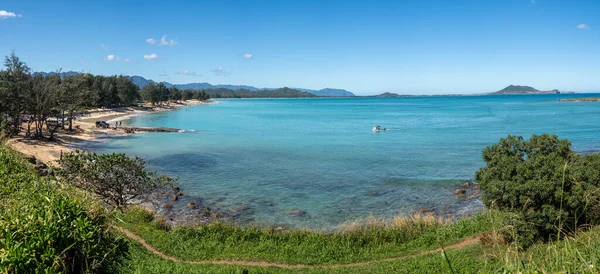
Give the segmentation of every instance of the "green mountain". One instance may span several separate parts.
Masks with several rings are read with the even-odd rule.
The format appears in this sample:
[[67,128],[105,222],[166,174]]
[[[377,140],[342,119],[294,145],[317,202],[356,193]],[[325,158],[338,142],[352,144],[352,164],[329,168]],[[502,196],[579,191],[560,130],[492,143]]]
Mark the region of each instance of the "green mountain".
[[380,94],[372,96],[372,97],[385,98],[404,97],[408,97],[404,95],[400,95],[396,93],[385,92],[385,93]]
[[560,91],[556,89],[548,91],[541,91],[529,86],[511,85],[510,85],[505,88],[501,90],[495,92],[489,93],[487,94],[496,95],[518,94],[558,94],[562,93]]
[[238,89],[236,90],[224,88],[210,89],[204,91],[212,98],[293,98],[318,97],[311,93],[285,87],[284,88],[263,90],[259,90],[253,91],[245,89]]
[[[235,91],[240,91],[234,93],[230,92],[222,93],[236,97],[232,94],[240,95],[241,94],[248,94],[247,91],[260,92],[260,94],[248,96],[249,98],[262,97],[270,97],[263,95],[269,94],[273,95],[275,93],[269,91],[277,90],[280,92],[285,88],[274,89],[276,88],[258,88],[253,86],[241,85],[214,85],[205,82],[199,83],[173,84],[166,82],[162,82],[168,87],[174,86],[180,89],[207,90],[214,90],[227,89]],[[315,90],[299,88],[288,88],[289,90],[293,90],[310,93],[317,96],[330,97],[351,97],[355,96],[352,92],[342,89],[337,89],[327,88],[319,90]],[[155,81],[139,76],[133,75],[135,76],[124,76],[131,80],[141,88],[150,83],[156,83]],[[293,97],[309,97],[307,96],[299,96],[302,94],[293,94],[298,95]],[[281,97],[280,95],[275,97]]]

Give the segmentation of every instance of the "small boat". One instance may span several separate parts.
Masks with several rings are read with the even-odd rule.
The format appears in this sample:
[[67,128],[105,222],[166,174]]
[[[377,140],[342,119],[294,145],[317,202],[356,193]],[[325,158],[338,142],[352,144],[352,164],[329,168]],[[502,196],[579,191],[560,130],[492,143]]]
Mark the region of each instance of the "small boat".
[[386,131],[386,128],[381,128],[380,126],[376,126],[375,127],[374,126],[372,130],[373,132]]

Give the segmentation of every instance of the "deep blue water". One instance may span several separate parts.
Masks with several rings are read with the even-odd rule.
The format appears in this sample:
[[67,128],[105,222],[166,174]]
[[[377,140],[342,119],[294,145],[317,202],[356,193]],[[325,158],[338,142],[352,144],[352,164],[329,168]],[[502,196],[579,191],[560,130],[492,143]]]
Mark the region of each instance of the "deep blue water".
[[[481,150],[509,134],[528,136],[532,134],[551,133],[571,140],[574,150],[583,152],[600,150],[600,103],[557,102],[558,98],[598,96],[586,94],[580,95],[482,96],[391,98],[255,99],[219,100],[216,104],[188,107],[175,111],[150,114],[134,118],[127,123],[140,126],[164,126],[196,131],[185,133],[150,133],[109,140],[94,148],[102,152],[123,152],[144,157],[152,168],[169,175],[177,176],[184,192],[205,205],[231,210],[245,205],[253,212],[247,214],[250,222],[261,225],[287,224],[298,227],[325,228],[368,215],[389,216],[408,213],[423,207],[447,208],[457,214],[477,208],[481,204],[477,201],[459,202],[451,192],[466,180],[471,180],[476,170],[483,166]],[[287,213],[293,209],[306,210],[305,216],[292,216]],[[371,128],[378,124],[390,130],[374,134]]]

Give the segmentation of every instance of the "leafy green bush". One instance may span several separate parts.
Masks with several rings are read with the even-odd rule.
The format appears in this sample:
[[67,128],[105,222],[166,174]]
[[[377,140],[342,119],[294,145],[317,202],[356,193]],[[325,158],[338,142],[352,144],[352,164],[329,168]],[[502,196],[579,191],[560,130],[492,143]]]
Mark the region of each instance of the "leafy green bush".
[[174,179],[163,175],[159,175],[155,172],[146,170],[144,161],[140,157],[131,158],[122,153],[104,154],[99,154],[91,152],[79,151],[75,151],[64,155],[60,162],[63,169],[61,173],[68,181],[85,190],[95,194],[105,202],[115,207],[126,207],[130,201],[161,188],[172,185]]
[[540,239],[546,240],[564,233],[576,232],[580,226],[598,223],[599,215],[597,202],[600,173],[600,157],[591,155],[581,157],[572,151],[568,140],[561,140],[555,135],[534,135],[526,142],[523,137],[509,136],[501,139],[499,143],[485,148],[483,152],[483,158],[487,166],[478,170],[475,176],[484,192],[482,198],[486,206],[512,213],[507,223],[515,229],[506,235],[510,239],[517,240],[522,246],[527,246]]
[[14,153],[0,146],[0,273],[73,273],[110,272],[128,256],[127,244],[124,240],[112,234],[105,210],[100,207],[96,207],[78,194],[69,192],[49,183],[45,178],[41,178],[27,168],[26,164]]

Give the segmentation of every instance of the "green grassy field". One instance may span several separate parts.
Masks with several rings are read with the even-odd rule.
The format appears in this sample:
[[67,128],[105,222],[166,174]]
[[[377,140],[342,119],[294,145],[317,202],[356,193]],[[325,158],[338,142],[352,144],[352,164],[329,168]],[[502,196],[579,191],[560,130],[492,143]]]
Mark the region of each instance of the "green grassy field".
[[293,264],[322,265],[350,263],[416,254],[420,251],[438,248],[458,242],[465,238],[492,230],[499,214],[482,214],[450,224],[442,224],[429,216],[408,218],[399,218],[394,222],[384,223],[380,222],[362,225],[358,228],[351,228],[330,233],[301,230],[276,231],[266,228],[246,227],[217,223],[208,224],[196,227],[177,227],[168,231],[156,227],[160,227],[150,214],[142,210],[134,209],[122,216],[123,223],[121,225],[145,239],[149,244],[168,255],[189,261],[233,259],[238,260],[278,262]]

